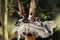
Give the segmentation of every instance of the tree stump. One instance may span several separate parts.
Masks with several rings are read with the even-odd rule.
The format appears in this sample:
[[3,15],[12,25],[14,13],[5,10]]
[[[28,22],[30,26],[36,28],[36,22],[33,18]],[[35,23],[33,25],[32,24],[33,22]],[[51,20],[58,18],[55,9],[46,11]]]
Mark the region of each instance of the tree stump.
[[[38,24],[32,23],[23,23],[19,25],[21,26],[17,27],[16,28],[14,31],[15,33],[17,30],[18,34],[18,38],[21,37],[20,35],[21,35],[26,38],[24,39],[27,40],[35,40],[37,36],[39,36],[44,39],[47,38],[49,38],[52,34],[53,36],[54,31],[52,30],[55,29],[57,25],[52,21],[47,21],[43,22],[43,26],[45,23],[49,29],[50,29],[51,33],[47,33],[43,30],[45,30],[45,28],[41,26],[38,26]],[[30,34],[29,33],[33,35],[28,35],[26,34]],[[25,34],[24,35],[24,33],[25,33]]]
[[35,40],[37,38],[33,35],[31,36],[25,36],[25,40]]

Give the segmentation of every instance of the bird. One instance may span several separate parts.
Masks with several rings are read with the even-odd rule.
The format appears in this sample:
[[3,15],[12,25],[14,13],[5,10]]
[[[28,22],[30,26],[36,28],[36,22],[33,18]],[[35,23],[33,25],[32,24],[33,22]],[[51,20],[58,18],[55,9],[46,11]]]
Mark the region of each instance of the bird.
[[39,25],[42,24],[40,25],[46,29],[44,31],[47,33],[51,33],[51,32],[46,24],[44,25],[40,19],[38,18],[40,17],[35,16],[34,18],[35,22]]
[[32,20],[31,19],[33,16],[32,12],[31,14],[30,12],[28,19],[28,20]]
[[18,21],[20,22],[24,20],[26,16],[26,14],[22,14],[22,15],[19,19]]
[[44,25],[45,29],[47,30],[46,33],[51,33],[51,32],[47,25]]
[[23,22],[24,18],[25,20],[26,14],[22,14],[20,18],[16,21],[15,25],[16,25],[20,22]]
[[41,21],[38,16],[34,16],[34,20],[39,26],[41,23]]

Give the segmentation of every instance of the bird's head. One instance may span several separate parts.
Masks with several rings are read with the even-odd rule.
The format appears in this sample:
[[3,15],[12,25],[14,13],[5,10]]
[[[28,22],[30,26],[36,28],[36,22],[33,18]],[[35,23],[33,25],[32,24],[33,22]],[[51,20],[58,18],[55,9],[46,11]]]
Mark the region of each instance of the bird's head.
[[20,18],[19,19],[20,22],[24,20],[26,16],[26,14],[22,14]]
[[29,14],[32,15],[32,13]]
[[26,15],[27,14],[23,14],[21,15],[25,17]]
[[34,16],[34,21],[38,21],[38,16]]

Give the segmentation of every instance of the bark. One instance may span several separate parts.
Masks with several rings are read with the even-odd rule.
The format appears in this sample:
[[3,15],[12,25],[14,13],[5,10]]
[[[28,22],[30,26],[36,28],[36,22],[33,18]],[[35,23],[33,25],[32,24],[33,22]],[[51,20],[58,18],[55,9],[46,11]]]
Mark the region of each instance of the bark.
[[34,21],[34,17],[36,8],[36,0],[31,0],[30,3],[29,15],[30,15],[31,12],[32,14],[32,18],[28,21],[33,22]]
[[18,4],[19,10],[20,17],[23,12],[24,14],[24,9],[23,5],[20,0],[18,0]]
[[2,10],[1,8],[2,12],[1,11],[2,15],[2,22],[3,32],[3,36],[4,40],[8,40],[8,36],[7,25],[7,20],[8,8],[8,0],[4,0],[6,1],[2,0],[3,5],[2,3]]
[[1,14],[1,0],[0,1],[0,16]]
[[34,13],[33,14],[34,17],[36,6],[36,1],[35,0],[31,0],[30,3],[29,15],[30,13]]
[[37,38],[34,36],[25,36],[25,40],[35,40]]
[[13,2],[13,0],[11,0],[11,5]]

